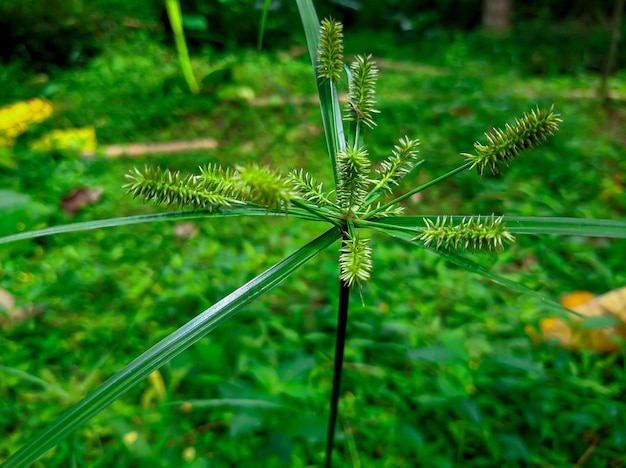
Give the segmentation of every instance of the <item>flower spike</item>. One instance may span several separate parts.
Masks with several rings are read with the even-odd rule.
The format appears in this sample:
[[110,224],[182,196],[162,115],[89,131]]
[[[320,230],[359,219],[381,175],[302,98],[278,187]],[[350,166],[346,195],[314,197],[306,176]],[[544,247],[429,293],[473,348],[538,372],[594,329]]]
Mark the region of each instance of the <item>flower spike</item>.
[[539,144],[547,139],[547,135],[553,135],[558,129],[558,124],[562,121],[558,114],[554,114],[552,106],[549,110],[537,109],[523,115],[521,119],[516,119],[513,125],[506,124],[504,130],[496,128],[490,133],[486,133],[487,145],[476,142],[474,145],[477,155],[463,153],[467,160],[473,163],[471,168],[477,167],[479,176],[482,177],[485,168],[489,168],[493,174],[500,174],[500,163],[508,166],[509,162],[519,155],[522,151]]
[[418,159],[418,152],[419,140],[411,140],[406,136],[399,140],[398,144],[394,146],[391,156],[381,163],[380,169],[376,173],[377,177],[374,181],[376,184],[371,192],[379,191],[384,193],[391,194],[394,186],[397,186],[402,178],[408,174],[419,165],[423,160]]
[[294,189],[303,200],[321,206],[335,206],[330,197],[334,191],[326,192],[324,189],[323,183],[319,183],[307,172],[302,169],[298,171],[292,171],[288,176],[292,182]]
[[361,206],[363,204],[369,183],[368,175],[370,171],[370,162],[368,157],[368,153],[365,147],[355,148],[349,146],[345,152],[338,153],[337,158],[339,181],[337,188],[337,199],[340,206],[346,210],[350,211]]
[[376,91],[375,87],[378,75],[378,69],[370,54],[365,56],[357,56],[350,67],[352,74],[350,80],[346,120],[360,122],[372,129],[376,125],[373,119],[373,114],[380,112],[374,108]]
[[316,66],[318,77],[324,81],[330,81],[336,84],[340,79],[340,75],[343,70],[344,65],[343,60],[343,25],[333,19],[325,19],[321,21],[320,30],[320,36],[317,54],[317,64]]
[[351,287],[355,281],[360,284],[363,281],[369,280],[372,267],[372,263],[371,256],[372,250],[369,245],[369,239],[356,236],[345,239],[340,250],[341,253],[339,262],[341,270],[340,278],[346,285]]
[[420,228],[421,234],[415,238],[424,241],[425,247],[434,246],[436,250],[443,248],[449,250],[481,250],[485,247],[489,250],[503,251],[504,243],[513,243],[515,239],[506,228],[502,216],[496,218],[493,214],[489,216],[480,216],[465,218],[455,226],[450,218],[449,223],[447,217],[439,218],[434,222],[424,217],[425,228]]
[[122,187],[135,198],[141,198],[145,202],[149,202],[158,205],[171,205],[196,209],[212,209],[218,206],[228,206],[241,203],[233,194],[228,184],[216,185],[209,184],[200,176],[193,175],[181,176],[178,171],[173,172],[168,169],[163,170],[159,167],[146,167],[143,172],[134,167],[125,177],[130,182]]

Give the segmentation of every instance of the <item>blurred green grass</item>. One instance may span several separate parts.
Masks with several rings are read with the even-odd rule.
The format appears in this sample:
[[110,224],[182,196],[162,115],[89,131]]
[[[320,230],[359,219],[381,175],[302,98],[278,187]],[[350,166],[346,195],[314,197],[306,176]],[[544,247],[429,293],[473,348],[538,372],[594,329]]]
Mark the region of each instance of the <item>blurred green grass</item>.
[[[468,274],[427,253],[377,235],[374,240],[374,277],[355,297],[349,326],[337,461],[365,466],[569,466],[595,446],[588,466],[621,466],[626,450],[624,354],[574,353],[551,346],[534,347],[522,329],[545,312],[539,304]],[[316,103],[299,102],[316,93],[306,56],[298,48],[282,53],[242,51],[236,55],[231,80],[198,97],[186,95],[173,52],[141,32],[112,45],[86,67],[15,82],[10,64],[0,69],[4,101],[36,95],[49,98],[58,109],[52,118],[17,144],[17,169],[2,169],[2,184],[49,208],[37,222],[55,224],[154,211],[122,195],[123,174],[134,165],[157,164],[185,171],[210,162],[260,161],[285,170],[303,166],[322,181],[331,181]],[[157,224],[59,236],[5,247],[0,252],[0,283],[32,316],[5,328],[0,336],[0,365],[38,377],[69,396],[0,368],[0,460],[92,387],[90,382],[105,379],[136,355],[229,292],[321,232],[317,224],[270,218],[197,222],[198,235],[183,238],[172,224]],[[149,382],[132,390],[84,429],[43,458],[39,466],[155,466],[313,466],[322,462],[328,395],[330,391],[339,253],[332,249],[162,370],[167,396],[163,402],[154,397]],[[407,212],[427,214],[491,214],[623,218],[626,210],[623,124],[626,114],[623,71],[611,84],[621,94],[608,111],[592,95],[598,78],[583,72],[530,78],[518,63],[523,50],[489,50],[480,36],[446,36],[430,42],[402,44],[379,32],[348,37],[346,54],[372,51],[381,60],[378,127],[366,135],[374,161],[381,161],[400,135],[421,139],[422,171],[403,182],[407,188],[456,166],[484,132],[538,105],[553,105],[563,116],[562,130],[549,143],[522,156],[500,177],[465,175],[437,186],[407,203]],[[474,260],[552,297],[581,288],[598,294],[626,284],[623,240],[544,237],[525,237],[501,255],[477,254]],[[100,144],[211,137],[220,142],[217,150],[133,159],[80,158],[65,154],[40,155],[27,152],[26,142],[48,128],[95,125]],[[59,199],[78,186],[103,187],[103,199],[72,217],[58,209]],[[276,408],[251,408],[242,402],[187,411],[175,401],[229,399],[268,401],[282,405]],[[219,56],[195,56],[192,62],[200,70]],[[358,455],[347,450],[351,433]],[[257,105],[255,101],[287,102],[283,105]]]

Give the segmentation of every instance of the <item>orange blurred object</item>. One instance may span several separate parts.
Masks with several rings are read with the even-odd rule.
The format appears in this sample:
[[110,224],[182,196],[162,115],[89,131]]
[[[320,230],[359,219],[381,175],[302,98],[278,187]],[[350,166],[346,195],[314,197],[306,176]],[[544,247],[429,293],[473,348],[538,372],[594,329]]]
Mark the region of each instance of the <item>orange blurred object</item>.
[[[583,317],[572,316],[569,321],[558,317],[551,317],[539,321],[540,334],[531,326],[527,325],[525,329],[528,335],[537,343],[549,340],[557,340],[563,347],[571,349],[586,349],[606,353],[615,352],[621,349],[621,343],[626,337],[626,286],[596,297],[587,291],[576,291],[562,296],[561,304],[581,314]],[[588,328],[580,327],[584,317],[611,317],[617,320],[616,324],[598,328]]]

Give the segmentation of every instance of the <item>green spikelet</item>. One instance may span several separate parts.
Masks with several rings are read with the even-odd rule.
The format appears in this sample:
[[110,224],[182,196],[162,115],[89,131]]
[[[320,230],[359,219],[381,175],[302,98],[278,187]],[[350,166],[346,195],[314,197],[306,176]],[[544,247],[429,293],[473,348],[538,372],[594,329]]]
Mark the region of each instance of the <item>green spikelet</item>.
[[429,219],[424,218],[425,228],[420,228],[421,234],[415,238],[424,241],[425,246],[432,246],[436,249],[444,248],[450,250],[470,250],[474,251],[484,249],[502,251],[505,243],[512,243],[515,239],[507,230],[502,216],[496,218],[494,214],[490,216],[480,216],[465,218],[455,226],[452,221],[447,222],[447,217],[439,218],[434,222]]
[[346,109],[347,116],[345,120],[360,122],[372,129],[376,125],[373,119],[373,115],[380,112],[374,108],[376,101],[376,91],[375,87],[378,74],[378,70],[370,54],[366,56],[357,56],[350,67],[351,73],[349,88],[348,103]]
[[270,209],[287,209],[289,205],[290,200],[297,196],[289,180],[267,167],[260,167],[256,165],[249,166],[236,166],[236,170],[233,175],[233,179],[237,185],[237,189],[243,199],[257,204]]
[[379,218],[383,218],[402,215],[404,212],[404,207],[397,205],[392,205],[386,208],[381,210],[381,203],[377,201],[376,205],[368,205],[364,213],[366,215],[371,212],[375,211],[376,213],[374,219]]
[[357,236],[344,239],[340,252],[340,279],[349,286],[353,285],[355,281],[359,283],[369,280],[372,267],[371,252],[373,251],[369,245],[369,239],[360,238]]
[[171,205],[196,209],[212,209],[217,206],[223,205],[228,206],[239,203],[237,199],[231,196],[229,192],[216,187],[211,190],[207,189],[206,182],[200,177],[193,175],[181,176],[179,172],[171,172],[168,168],[163,171],[158,167],[154,168],[146,166],[143,172],[136,168],[132,169],[125,177],[130,182],[122,187],[135,198],[140,198],[144,201],[157,205]]
[[338,153],[337,157],[337,161],[339,180],[339,184],[337,188],[337,198],[340,206],[346,210],[352,210],[361,206],[363,203],[369,183],[368,177],[370,166],[370,162],[368,158],[368,153],[365,147],[357,148],[348,147],[345,152]]
[[393,187],[398,185],[401,179],[409,173],[423,161],[418,159],[418,152],[419,140],[411,140],[406,136],[399,140],[398,144],[394,146],[391,156],[381,163],[381,167],[377,172],[374,181],[375,185],[371,192],[383,192],[392,193]]
[[340,80],[340,76],[344,66],[343,59],[343,27],[341,23],[331,19],[325,19],[321,21],[320,30],[320,38],[317,53],[317,63],[316,67],[318,76],[321,80],[336,83]]
[[496,129],[490,133],[486,133],[487,145],[483,145],[477,141],[474,145],[477,155],[463,153],[467,160],[472,162],[472,168],[476,167],[481,178],[485,168],[489,168],[493,174],[498,174],[500,170],[499,164],[508,165],[510,161],[518,156],[521,152],[546,140],[548,135],[552,135],[558,129],[558,125],[561,121],[558,114],[554,114],[552,106],[549,110],[537,109],[523,115],[521,119],[516,119],[513,125],[506,124],[505,129]]
[[332,192],[325,192],[324,190],[323,183],[317,183],[313,177],[302,169],[298,171],[294,171],[289,174],[289,178],[292,180],[294,189],[303,200],[321,206],[336,206],[331,200]]

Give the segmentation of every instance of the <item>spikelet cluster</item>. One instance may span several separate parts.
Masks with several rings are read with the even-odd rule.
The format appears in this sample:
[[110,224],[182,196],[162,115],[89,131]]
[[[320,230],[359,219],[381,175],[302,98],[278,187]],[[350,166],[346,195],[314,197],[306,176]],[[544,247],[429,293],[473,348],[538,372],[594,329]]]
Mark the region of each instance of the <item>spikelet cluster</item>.
[[337,189],[337,199],[340,206],[346,210],[354,210],[362,205],[366,195],[369,184],[368,176],[370,169],[370,162],[368,157],[368,153],[365,147],[355,148],[349,147],[344,151],[337,153],[337,162],[339,181]]
[[358,122],[362,123],[371,129],[376,125],[373,119],[373,115],[380,112],[374,108],[376,101],[376,92],[375,88],[378,75],[378,69],[371,55],[364,56],[356,56],[354,61],[350,66],[351,73],[348,96],[348,102],[346,108],[346,120]]
[[369,239],[356,236],[344,239],[340,252],[340,258],[339,262],[341,271],[340,278],[347,286],[352,286],[355,282],[359,283],[369,280],[372,267],[372,263],[371,256],[372,250],[369,244]]
[[339,80],[344,67],[343,58],[343,25],[333,19],[325,19],[321,21],[320,30],[320,34],[317,52],[317,63],[316,68],[318,77],[323,81],[330,81],[336,84]]
[[529,113],[525,113],[522,118],[516,119],[513,125],[506,124],[505,129],[497,129],[485,134],[487,141],[486,145],[476,142],[474,146],[476,154],[463,154],[467,160],[472,162],[472,168],[476,167],[479,175],[483,175],[485,168],[489,168],[493,174],[498,174],[500,170],[499,164],[508,165],[510,160],[514,159],[523,151],[541,143],[546,140],[548,135],[553,135],[558,129],[558,125],[561,121],[558,114],[554,114],[552,107],[548,110],[536,108]]
[[233,176],[239,195],[244,201],[248,201],[270,209],[288,209],[289,201],[297,196],[293,189],[289,179],[285,178],[278,173],[267,167],[262,167],[255,164],[248,166],[236,166],[236,170]]
[[421,234],[415,238],[424,241],[425,246],[432,246],[436,249],[443,248],[449,250],[470,250],[475,251],[484,249],[502,251],[505,243],[512,243],[515,239],[506,228],[502,216],[498,217],[492,215],[463,218],[459,224],[455,224],[445,216],[434,221],[424,218],[425,228],[420,228]]
[[373,191],[379,191],[391,193],[394,186],[397,186],[402,178],[408,174],[418,165],[423,161],[418,158],[418,152],[419,140],[411,140],[406,136],[399,140],[398,144],[394,146],[391,156],[381,163],[380,169],[376,171],[375,186]]
[[177,171],[173,172],[168,169],[163,170],[159,167],[147,167],[142,171],[135,168],[124,176],[130,182],[123,186],[134,198],[140,198],[145,202],[157,205],[171,205],[196,209],[212,209],[218,206],[229,206],[240,203],[229,184],[219,186],[208,183],[200,176],[190,174],[183,176]]
[[293,188],[301,199],[314,204],[322,206],[335,206],[335,205],[331,198],[334,191],[326,192],[324,189],[323,183],[319,183],[307,172],[302,169],[298,171],[292,171],[289,175],[289,177],[293,183]]
[[271,209],[287,209],[290,200],[297,197],[289,180],[265,167],[253,166],[238,166],[232,171],[217,165],[209,165],[200,168],[200,173],[182,176],[178,171],[163,170],[159,167],[147,167],[142,171],[134,167],[125,177],[129,182],[123,187],[135,198],[140,198],[146,202],[158,205],[171,205],[186,208],[211,210],[217,207],[250,204]]
[[376,212],[376,218],[383,218],[402,215],[404,212],[404,208],[401,206],[395,204],[381,210],[382,203],[378,202],[376,204],[372,204],[368,205],[364,211],[364,216],[374,211]]

